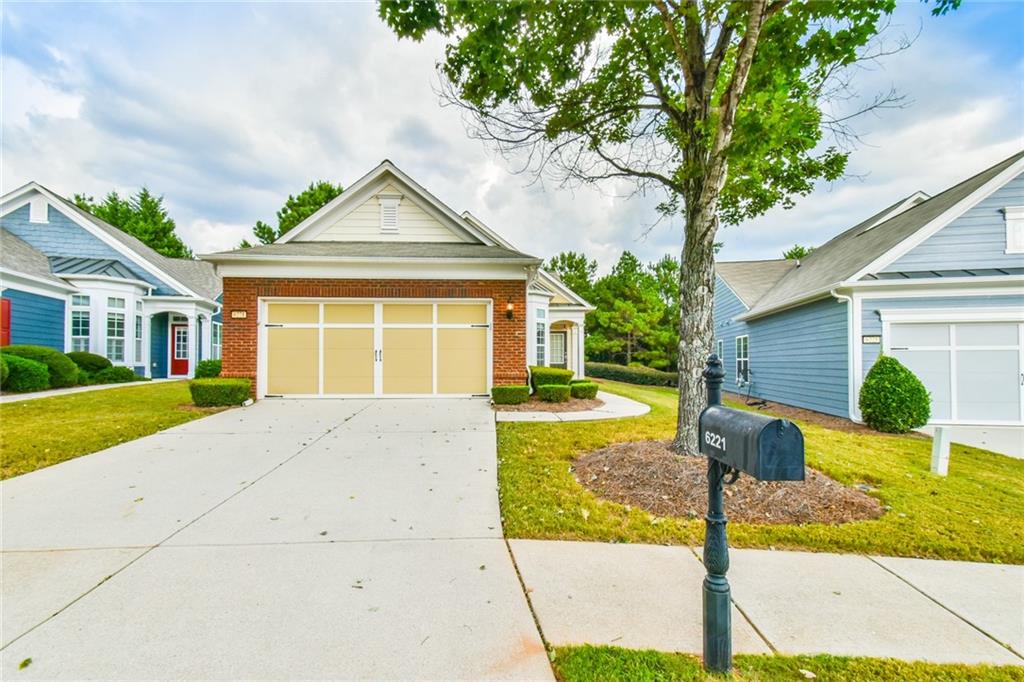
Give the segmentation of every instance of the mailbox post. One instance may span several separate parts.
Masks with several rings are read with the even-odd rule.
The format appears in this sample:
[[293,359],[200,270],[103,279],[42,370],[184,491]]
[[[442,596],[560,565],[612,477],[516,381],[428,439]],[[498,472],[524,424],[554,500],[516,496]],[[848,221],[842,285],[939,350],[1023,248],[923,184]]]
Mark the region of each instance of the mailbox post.
[[726,576],[729,566],[726,526],[727,520],[724,510],[724,485],[734,483],[743,472],[758,480],[791,481],[804,481],[804,450],[803,437],[798,427],[788,421],[721,406],[721,388],[725,374],[721,361],[716,355],[711,355],[703,374],[706,386],[708,407],[700,415],[698,434],[701,452],[708,457],[708,505],[703,559],[707,571],[703,584],[703,652],[705,669],[715,672],[728,672],[732,666],[730,588]]

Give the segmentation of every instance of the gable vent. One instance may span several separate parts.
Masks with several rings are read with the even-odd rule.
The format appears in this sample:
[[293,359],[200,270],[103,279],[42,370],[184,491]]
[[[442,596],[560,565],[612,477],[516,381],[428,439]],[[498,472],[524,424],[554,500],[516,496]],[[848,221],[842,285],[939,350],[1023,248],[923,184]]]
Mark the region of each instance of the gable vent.
[[380,231],[384,233],[397,233],[399,230],[399,205],[402,197],[399,195],[379,195],[378,199],[380,206]]

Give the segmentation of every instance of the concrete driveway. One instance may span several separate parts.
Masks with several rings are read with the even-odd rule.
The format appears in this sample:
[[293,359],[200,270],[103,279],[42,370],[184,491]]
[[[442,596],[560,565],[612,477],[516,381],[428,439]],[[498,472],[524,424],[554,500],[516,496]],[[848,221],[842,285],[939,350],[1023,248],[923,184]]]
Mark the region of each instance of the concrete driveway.
[[268,401],[217,415],[2,483],[2,669],[3,679],[228,678],[486,678],[551,679],[550,667],[502,537],[497,495],[494,419],[485,401],[454,400]]

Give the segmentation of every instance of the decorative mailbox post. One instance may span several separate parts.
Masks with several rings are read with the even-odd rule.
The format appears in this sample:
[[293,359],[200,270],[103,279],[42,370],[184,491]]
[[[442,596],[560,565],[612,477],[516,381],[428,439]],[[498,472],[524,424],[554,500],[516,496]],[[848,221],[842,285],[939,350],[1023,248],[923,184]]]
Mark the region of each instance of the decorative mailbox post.
[[708,406],[699,417],[699,435],[701,453],[708,458],[708,505],[704,551],[706,575],[703,585],[703,649],[705,669],[716,672],[728,672],[732,665],[730,589],[726,576],[729,566],[728,549],[722,487],[735,482],[742,472],[762,481],[804,481],[804,446],[802,432],[789,421],[721,406],[721,387],[725,375],[720,358],[711,354],[704,372]]

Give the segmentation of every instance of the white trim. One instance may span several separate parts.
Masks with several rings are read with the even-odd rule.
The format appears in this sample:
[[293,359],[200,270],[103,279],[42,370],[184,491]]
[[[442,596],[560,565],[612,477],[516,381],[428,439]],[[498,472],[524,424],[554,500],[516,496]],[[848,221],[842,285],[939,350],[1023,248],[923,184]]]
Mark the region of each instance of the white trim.
[[844,295],[832,290],[833,297],[846,303],[847,325],[847,360],[848,416],[855,421],[859,420],[859,411],[857,391],[859,384],[858,368],[862,363],[857,363],[857,354],[862,352],[860,344],[861,340],[860,332],[861,326],[859,316],[854,311],[859,309],[859,301],[855,301],[856,294]]
[[542,269],[538,268],[538,279],[542,280],[544,285],[549,285],[564,297],[575,302],[576,306],[584,307],[589,311],[595,310],[596,308],[551,274]]
[[384,263],[377,262],[324,264],[308,263],[222,263],[217,265],[217,273],[223,277],[290,278],[416,279],[445,280],[528,280],[528,267],[517,263],[483,263],[461,261],[447,264],[432,262]]
[[[750,342],[749,333],[734,336],[734,360],[735,384],[740,387],[749,386],[752,382],[750,366],[751,366],[750,351]],[[746,339],[746,352],[745,357],[740,358],[738,347],[740,339]],[[746,361],[746,379],[742,379],[739,369],[739,362],[741,359]]]
[[859,233],[862,234],[900,214],[920,203],[931,198],[928,194],[922,191],[918,190],[902,201],[894,208],[886,213],[866,228]]
[[48,203],[44,196],[40,195],[31,198],[29,202],[30,209],[29,214],[29,223],[45,224],[48,223]]
[[[730,286],[726,279],[722,276],[716,270],[715,274],[717,279],[719,280],[746,309],[749,313],[752,307],[752,304],[748,304],[736,291],[732,286]],[[742,318],[742,315],[733,317],[734,320]]]
[[1019,254],[1024,253],[1024,206],[1008,206],[1003,209],[1006,235],[1005,247],[1004,254]]
[[497,245],[502,246],[511,250],[518,251],[518,248],[483,222],[469,211],[463,211],[460,217],[476,228]]
[[1002,321],[1017,322],[1024,321],[1024,308],[1005,307],[947,308],[923,309],[879,309],[878,313],[883,323],[933,322],[944,323],[973,322],[998,322]]
[[27,292],[52,298],[65,299],[71,293],[78,293],[79,289],[71,285],[65,285],[43,278],[15,271],[0,267],[0,289],[13,288]]
[[153,284],[141,280],[94,274],[62,273],[55,273],[56,276],[66,280],[77,281],[88,281],[111,282],[122,284],[129,284],[146,290],[147,295],[151,291],[156,288]]
[[1024,157],[1011,164],[993,178],[919,229],[857,271],[849,280],[859,280],[866,275],[879,272],[898,260],[1003,186],[1024,170]]
[[243,251],[218,254],[211,254],[200,256],[204,260],[215,263],[238,262],[286,263],[313,263],[320,264],[341,263],[371,263],[376,264],[407,263],[482,264],[512,264],[521,265],[526,264],[535,265],[541,260],[530,257],[501,257],[485,258],[467,257],[359,256],[324,256],[273,254],[248,254]]

